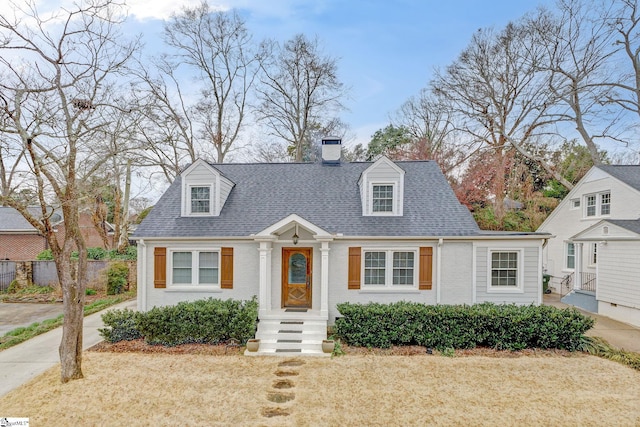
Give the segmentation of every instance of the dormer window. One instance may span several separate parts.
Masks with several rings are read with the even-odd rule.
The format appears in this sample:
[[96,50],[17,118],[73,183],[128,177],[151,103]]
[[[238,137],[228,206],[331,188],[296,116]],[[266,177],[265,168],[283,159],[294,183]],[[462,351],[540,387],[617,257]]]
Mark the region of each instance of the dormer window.
[[222,175],[217,169],[200,159],[198,159],[181,174],[182,184],[182,197],[181,216],[208,217],[212,217],[219,216],[228,196],[234,186],[233,182]]
[[191,214],[209,214],[211,211],[211,186],[190,186],[191,206]]
[[359,183],[362,205],[362,216],[403,216],[404,190],[404,177],[405,171],[389,159],[383,156],[367,168],[362,174]]
[[394,185],[381,185],[373,184],[372,192],[372,212],[384,212],[393,213],[393,193]]

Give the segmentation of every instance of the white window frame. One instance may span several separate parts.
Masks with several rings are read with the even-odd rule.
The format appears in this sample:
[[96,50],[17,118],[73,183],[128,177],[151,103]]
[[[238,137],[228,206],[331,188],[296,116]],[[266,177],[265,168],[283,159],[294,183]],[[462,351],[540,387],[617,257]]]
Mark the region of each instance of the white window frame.
[[[167,250],[167,288],[203,290],[208,289],[220,289],[221,259],[221,248],[200,248],[196,249],[192,248],[173,248]],[[218,278],[217,283],[209,284],[199,284],[199,254],[202,252],[212,252],[218,254],[218,263],[217,267],[218,271]],[[191,266],[191,283],[184,283],[177,284],[173,282],[173,253],[188,252],[192,253]]]
[[569,202],[571,203],[570,208],[571,210],[575,210],[580,209],[581,205],[581,201],[578,197],[578,199],[573,199]]
[[[415,247],[398,247],[392,248],[386,247],[382,248],[376,247],[368,247],[362,249],[361,256],[361,289],[366,290],[384,290],[392,292],[398,290],[411,290],[418,289],[419,282],[419,248]],[[393,285],[393,254],[397,252],[406,252],[413,253],[413,284],[409,285]],[[365,273],[365,258],[367,252],[383,252],[386,254],[385,261],[385,281],[384,285],[378,285],[366,284]]]
[[[604,217],[611,217],[611,190],[594,193],[586,194],[584,196],[584,207],[583,214],[584,218],[588,219]],[[603,213],[603,207],[608,206],[609,213]],[[591,205],[587,204],[590,198],[594,198],[594,203]],[[603,198],[608,195],[608,203],[603,203]],[[593,215],[589,215],[589,207],[593,208]]]
[[[571,272],[575,270],[576,260],[576,244],[572,242],[569,242],[565,241],[564,244],[564,252],[563,271],[571,271]],[[570,244],[573,248],[573,254],[572,254],[574,262],[574,266],[572,267],[569,266],[568,259],[570,255],[569,252],[569,248]]]
[[[524,293],[524,279],[523,256],[523,249],[519,248],[510,248],[507,247],[503,248],[488,248],[487,253],[487,293]],[[516,286],[492,286],[492,253],[517,253],[516,263],[517,261],[516,272]]]
[[[385,182],[376,181],[370,182],[369,189],[369,198],[368,209],[371,216],[398,216],[399,214],[398,205],[399,207],[398,196],[399,198],[398,189],[398,182]],[[374,211],[373,206],[373,201],[374,187],[377,186],[392,186],[392,211]]]
[[[187,193],[186,198],[188,199],[186,206],[187,212],[189,216],[214,216],[214,188],[212,184],[187,184]],[[209,212],[192,212],[192,188],[209,188]]]

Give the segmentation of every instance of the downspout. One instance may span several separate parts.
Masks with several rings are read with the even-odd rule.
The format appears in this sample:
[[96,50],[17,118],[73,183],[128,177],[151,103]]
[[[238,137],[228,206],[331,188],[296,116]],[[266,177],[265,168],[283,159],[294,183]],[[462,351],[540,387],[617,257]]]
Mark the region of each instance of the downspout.
[[142,312],[146,311],[146,297],[147,293],[146,278],[147,263],[146,254],[146,245],[143,239],[141,239],[138,244],[140,248],[137,264],[141,266],[138,269],[138,294],[137,309]]
[[441,274],[442,258],[441,254],[443,243],[443,238],[438,239],[438,249],[436,255],[436,304],[440,304],[441,298]]

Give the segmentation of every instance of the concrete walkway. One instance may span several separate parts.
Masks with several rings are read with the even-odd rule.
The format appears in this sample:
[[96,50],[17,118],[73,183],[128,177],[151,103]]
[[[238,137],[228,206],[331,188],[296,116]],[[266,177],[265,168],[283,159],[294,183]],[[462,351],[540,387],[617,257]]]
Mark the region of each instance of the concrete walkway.
[[[610,344],[620,349],[640,353],[640,328],[624,323],[616,321],[610,318],[576,308],[582,313],[595,319],[596,321],[593,328],[585,334],[591,336],[600,337],[604,339]],[[552,293],[544,295],[544,304],[554,306],[558,308],[565,308],[570,306],[561,302],[559,294]]]
[[[60,363],[58,350],[62,337],[62,327],[37,336],[20,344],[0,352],[0,397],[54,366]],[[97,329],[103,327],[101,316],[106,310],[130,308],[135,310],[137,303],[135,299],[109,307],[105,310],[85,317],[83,324],[83,349],[89,348],[103,340]]]

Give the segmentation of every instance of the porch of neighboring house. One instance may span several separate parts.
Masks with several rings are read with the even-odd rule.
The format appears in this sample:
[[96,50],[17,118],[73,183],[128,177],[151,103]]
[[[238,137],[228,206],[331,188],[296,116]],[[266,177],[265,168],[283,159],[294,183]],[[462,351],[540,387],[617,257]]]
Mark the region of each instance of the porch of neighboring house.
[[561,283],[561,302],[570,305],[578,307],[593,313],[598,313],[598,304],[596,298],[596,291],[597,277],[596,273],[580,272],[573,272],[564,277]]

